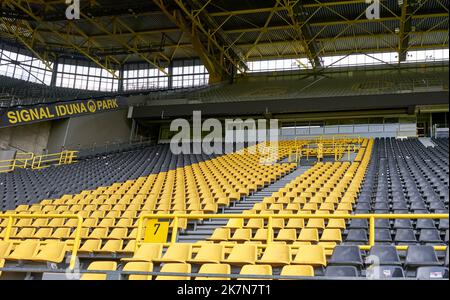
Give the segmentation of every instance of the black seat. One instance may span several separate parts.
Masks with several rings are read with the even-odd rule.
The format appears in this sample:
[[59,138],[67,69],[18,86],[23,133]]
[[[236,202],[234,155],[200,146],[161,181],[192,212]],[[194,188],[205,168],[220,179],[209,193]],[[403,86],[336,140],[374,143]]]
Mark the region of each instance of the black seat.
[[329,265],[345,265],[354,266],[360,268],[362,267],[363,261],[360,250],[358,246],[345,245],[343,246],[336,246],[329,261]]
[[348,228],[351,229],[368,229],[368,220],[366,219],[352,219]]
[[407,219],[396,219],[394,222],[394,229],[411,229],[413,228],[411,220]]
[[376,242],[385,243],[390,243],[392,242],[392,238],[391,233],[389,229],[376,229],[375,234],[375,240]]
[[371,266],[367,268],[366,273],[366,277],[370,279],[382,279],[399,278],[403,278],[405,277],[405,273],[401,266]]
[[376,246],[372,246],[369,255],[366,259],[366,264],[393,265],[397,266],[402,264],[401,263],[401,262],[395,246],[387,245],[374,245]]
[[418,279],[429,280],[433,280],[448,279],[449,277],[449,272],[448,268],[442,267],[430,266],[426,266],[428,267],[420,267],[417,269],[417,273],[416,278]]
[[442,241],[438,230],[436,229],[422,229],[420,233],[419,240],[419,242],[424,243],[442,243]]
[[413,229],[397,229],[394,240],[397,243],[417,243],[417,239]]
[[435,249],[431,246],[413,245],[408,247],[405,263],[405,268],[414,268],[424,266],[439,266],[443,265],[439,261],[436,254]]
[[357,268],[353,266],[329,266],[326,268],[325,275],[327,277],[357,277],[359,276],[359,272]]
[[366,244],[368,242],[367,231],[364,229],[350,229],[348,232],[346,240],[346,242],[354,242]]
[[418,219],[416,225],[416,229],[434,229],[436,228],[435,223],[432,219]]

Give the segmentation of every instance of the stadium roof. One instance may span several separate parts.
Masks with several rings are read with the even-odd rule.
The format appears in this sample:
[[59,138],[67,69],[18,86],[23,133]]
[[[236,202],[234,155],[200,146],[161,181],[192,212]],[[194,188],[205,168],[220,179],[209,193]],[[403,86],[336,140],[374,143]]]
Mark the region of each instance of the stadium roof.
[[448,48],[448,12],[449,0],[380,0],[380,18],[368,19],[365,13],[370,4],[363,0],[308,0],[304,1],[294,0],[139,0],[128,1],[108,0],[81,0],[80,20],[68,20],[66,16],[67,0],[0,0],[0,41],[19,44],[44,60],[54,60],[57,56],[83,57],[106,69],[110,69],[129,62],[146,62],[163,70],[173,59],[199,57],[210,73],[211,81],[218,81],[238,70],[244,71],[249,60],[287,58],[307,58],[313,68],[321,68],[321,57],[357,53],[398,52],[400,61],[405,60],[408,50],[421,49]]

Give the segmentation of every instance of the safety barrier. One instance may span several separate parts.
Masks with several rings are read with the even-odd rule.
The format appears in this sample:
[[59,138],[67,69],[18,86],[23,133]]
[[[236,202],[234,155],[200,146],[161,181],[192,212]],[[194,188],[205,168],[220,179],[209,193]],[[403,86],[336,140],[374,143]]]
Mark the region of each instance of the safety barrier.
[[14,225],[14,220],[19,219],[78,219],[77,225],[75,231],[75,236],[69,267],[72,271],[76,265],[76,260],[78,249],[80,248],[82,229],[83,219],[81,216],[73,214],[63,214],[59,215],[55,214],[0,214],[0,219],[8,219],[8,223],[6,229],[5,235],[3,239],[5,241],[9,241],[11,237],[11,232]]
[[17,153],[15,159],[7,160],[0,160],[0,173],[5,173],[14,171],[16,169],[20,168],[25,169],[31,166],[31,162],[33,161],[34,155],[33,153],[26,153],[19,152],[21,153]]
[[41,155],[36,155],[32,153],[17,153],[15,159],[7,160],[0,161],[0,173],[4,173],[11,172],[17,169],[25,169],[29,168],[34,169],[42,169],[54,165],[65,165],[75,163],[78,151],[71,151],[67,150],[58,153]]
[[[266,244],[272,244],[274,233],[272,225],[274,219],[342,219],[346,220],[357,219],[365,219],[369,220],[369,245],[360,245],[361,250],[370,250],[375,244],[375,221],[378,219],[449,219],[449,214],[360,214],[356,215],[340,214],[283,214],[279,215],[261,214],[248,214],[244,215],[240,214],[213,214],[209,215],[193,214],[163,214],[159,215],[149,214],[144,214],[139,217],[138,223],[138,227],[135,250],[137,250],[142,241],[143,229],[145,220],[159,220],[163,219],[173,220],[172,230],[170,244],[173,244],[177,242],[178,229],[179,219],[192,220],[217,219],[241,219],[245,220],[250,219],[261,219],[268,220],[267,225],[268,232]],[[440,251],[445,251],[448,246],[434,246],[435,250]],[[397,250],[407,250],[408,246],[396,246]]]
[[324,156],[334,156],[335,161],[340,160],[347,153],[347,159],[350,160],[351,153],[355,153],[363,147],[362,142],[355,143],[347,141],[338,140],[332,141],[328,140],[319,142],[315,144],[307,143],[301,143],[297,146],[293,146],[289,147],[288,162],[299,162],[304,156],[307,159],[314,156],[318,158],[318,162],[322,160]]

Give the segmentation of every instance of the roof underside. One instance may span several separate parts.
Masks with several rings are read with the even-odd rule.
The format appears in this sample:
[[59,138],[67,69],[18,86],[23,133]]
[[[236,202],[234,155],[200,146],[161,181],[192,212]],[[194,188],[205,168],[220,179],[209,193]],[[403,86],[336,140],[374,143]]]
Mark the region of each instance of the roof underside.
[[[367,19],[366,10],[369,6],[365,0],[346,1],[342,0],[327,1],[323,0],[242,0],[238,1],[222,0],[139,0],[127,1],[109,0],[81,1],[81,20],[66,20],[66,0],[2,0],[0,8],[0,39],[21,45],[44,59],[51,59],[61,55],[82,56],[104,67],[139,61],[163,67],[174,59],[200,57],[205,65],[217,66],[227,61],[237,69],[245,68],[245,62],[250,60],[295,57],[307,57],[313,66],[320,66],[320,58],[324,56],[380,52],[398,52],[400,57],[409,50],[418,49],[448,48],[448,12],[449,0],[380,0],[380,19]],[[205,62],[209,57],[217,57],[216,61]]]

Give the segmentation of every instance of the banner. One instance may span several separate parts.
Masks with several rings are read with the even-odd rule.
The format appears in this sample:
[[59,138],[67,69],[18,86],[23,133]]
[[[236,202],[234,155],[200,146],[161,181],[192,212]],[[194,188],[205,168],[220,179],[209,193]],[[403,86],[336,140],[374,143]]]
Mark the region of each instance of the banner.
[[74,117],[91,114],[117,110],[126,107],[126,101],[122,98],[118,99],[89,100],[83,100],[66,102],[61,102],[53,104],[41,105],[25,107],[12,108],[0,110],[0,128],[4,127],[22,125],[51,120]]

